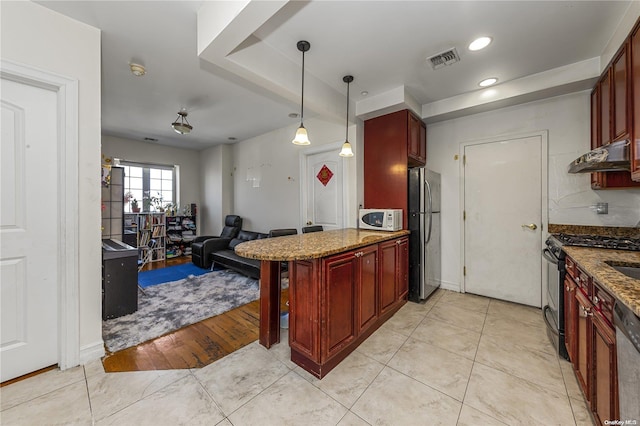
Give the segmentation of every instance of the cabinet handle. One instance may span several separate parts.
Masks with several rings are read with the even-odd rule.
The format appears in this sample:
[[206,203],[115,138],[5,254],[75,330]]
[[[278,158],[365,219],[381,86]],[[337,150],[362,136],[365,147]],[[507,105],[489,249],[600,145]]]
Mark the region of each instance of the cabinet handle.
[[397,243],[395,244],[400,245],[401,243],[401,241],[399,240],[395,242]]
[[593,302],[594,304],[598,304],[600,301],[600,299],[596,296],[593,297]]
[[586,308],[581,305],[579,305],[581,313],[580,317],[588,318],[586,317],[591,316],[594,314],[589,310],[591,309]]

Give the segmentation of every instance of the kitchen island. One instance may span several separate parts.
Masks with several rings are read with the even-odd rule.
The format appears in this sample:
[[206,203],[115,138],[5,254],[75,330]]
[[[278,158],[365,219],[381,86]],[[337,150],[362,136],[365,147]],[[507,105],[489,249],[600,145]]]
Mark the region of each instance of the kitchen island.
[[289,340],[292,361],[320,379],[324,376],[390,317],[407,301],[408,287],[408,230],[390,232],[343,229],[251,241],[238,245],[235,250],[239,256],[261,260],[260,291],[260,343],[268,348],[280,340],[279,320],[280,316],[281,262],[289,262]]

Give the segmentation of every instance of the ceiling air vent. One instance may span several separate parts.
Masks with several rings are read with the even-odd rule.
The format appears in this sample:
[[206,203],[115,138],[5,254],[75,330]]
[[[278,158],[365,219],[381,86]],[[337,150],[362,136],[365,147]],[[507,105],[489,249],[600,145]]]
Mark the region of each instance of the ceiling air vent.
[[460,61],[460,58],[455,48],[452,48],[448,50],[435,55],[428,58],[428,60],[434,70],[438,69],[443,67]]

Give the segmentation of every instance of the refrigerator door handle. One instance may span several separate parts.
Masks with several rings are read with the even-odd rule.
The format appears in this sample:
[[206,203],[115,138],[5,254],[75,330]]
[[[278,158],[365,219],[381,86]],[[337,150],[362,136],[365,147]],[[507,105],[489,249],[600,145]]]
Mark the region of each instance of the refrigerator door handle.
[[428,198],[428,207],[427,211],[429,214],[429,218],[428,235],[425,240],[425,244],[429,243],[431,238],[432,230],[432,218],[431,214],[432,210],[432,196],[431,187],[428,181],[426,179],[424,182],[427,190]]

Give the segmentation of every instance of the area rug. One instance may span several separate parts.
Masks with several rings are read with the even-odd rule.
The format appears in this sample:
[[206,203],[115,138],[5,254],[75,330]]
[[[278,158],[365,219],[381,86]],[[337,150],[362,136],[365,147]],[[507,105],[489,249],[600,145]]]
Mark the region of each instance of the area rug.
[[212,271],[199,276],[192,276],[182,280],[152,286],[138,292],[138,311],[122,317],[103,321],[103,338],[108,351],[113,352],[134,346],[185,326],[225,312],[259,298],[259,281],[229,270]]
[[155,285],[185,279],[191,275],[196,276],[202,275],[210,272],[210,269],[204,269],[197,266],[192,263],[187,263],[178,265],[146,271],[138,272],[138,284],[144,288]]

